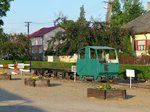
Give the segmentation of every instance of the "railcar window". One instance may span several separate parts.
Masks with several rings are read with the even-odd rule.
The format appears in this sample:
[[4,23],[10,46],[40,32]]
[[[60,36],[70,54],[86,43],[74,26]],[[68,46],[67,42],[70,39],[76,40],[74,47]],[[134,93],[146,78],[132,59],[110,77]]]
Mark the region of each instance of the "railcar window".
[[97,50],[98,55],[98,59],[101,61],[104,61],[104,51],[100,49]]
[[109,53],[110,54],[109,59],[116,59],[116,55],[114,50],[110,50]]
[[95,49],[90,49],[90,55],[91,59],[96,59],[96,53]]
[[80,52],[80,59],[84,59],[85,57],[85,49],[81,49]]

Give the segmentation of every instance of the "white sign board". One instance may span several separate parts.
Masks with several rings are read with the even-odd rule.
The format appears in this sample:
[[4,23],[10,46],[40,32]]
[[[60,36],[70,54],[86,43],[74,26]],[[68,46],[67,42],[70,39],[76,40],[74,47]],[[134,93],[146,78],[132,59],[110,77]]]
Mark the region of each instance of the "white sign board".
[[76,73],[76,66],[72,66],[71,69],[71,71]]
[[30,66],[30,64],[24,64],[24,66]]
[[129,77],[135,77],[135,70],[127,69],[126,70],[126,76]]
[[24,68],[24,63],[18,63],[17,68]]
[[14,64],[8,64],[8,68],[13,69],[14,69]]

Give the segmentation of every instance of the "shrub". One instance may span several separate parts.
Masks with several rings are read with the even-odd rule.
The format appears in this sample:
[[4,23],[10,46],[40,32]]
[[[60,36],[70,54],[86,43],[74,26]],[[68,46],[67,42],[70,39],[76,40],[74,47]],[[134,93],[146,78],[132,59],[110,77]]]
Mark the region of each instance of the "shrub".
[[7,75],[7,73],[5,72],[0,72],[0,75]]
[[103,84],[97,87],[97,89],[108,90],[112,89],[111,85],[106,83],[107,84]]
[[144,80],[149,79],[150,79],[150,69],[149,65],[120,65],[120,67],[119,76],[118,74],[119,78],[124,79],[126,78],[126,69],[131,69],[135,70],[135,79],[146,79]]

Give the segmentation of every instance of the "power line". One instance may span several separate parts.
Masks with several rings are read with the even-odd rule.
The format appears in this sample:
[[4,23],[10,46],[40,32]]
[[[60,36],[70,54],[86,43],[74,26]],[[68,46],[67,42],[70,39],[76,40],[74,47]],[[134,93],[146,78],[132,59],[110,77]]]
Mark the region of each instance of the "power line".
[[34,24],[50,24],[55,22],[31,22]]

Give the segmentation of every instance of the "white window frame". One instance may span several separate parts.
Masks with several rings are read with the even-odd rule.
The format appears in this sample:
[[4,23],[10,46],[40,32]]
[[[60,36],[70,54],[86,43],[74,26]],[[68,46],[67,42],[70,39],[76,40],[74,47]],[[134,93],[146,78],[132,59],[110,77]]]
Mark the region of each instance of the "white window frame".
[[138,43],[138,50],[140,51],[144,51],[145,49],[145,40],[139,40]]

